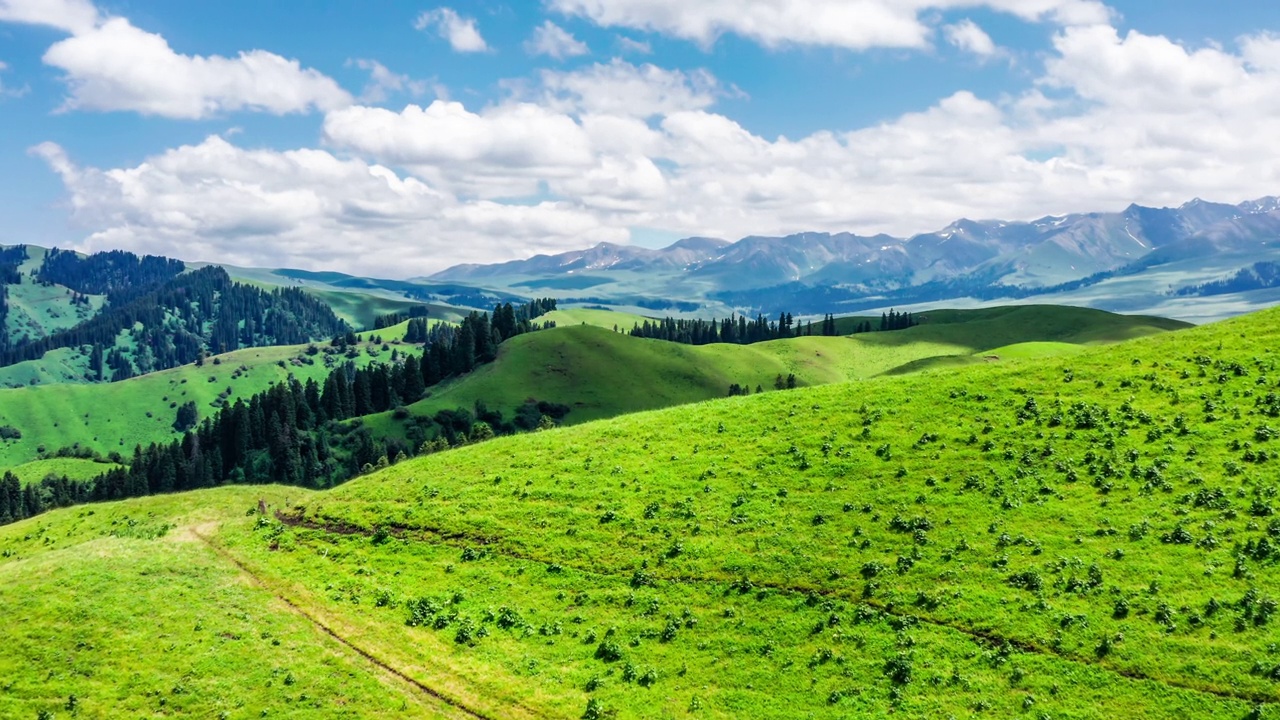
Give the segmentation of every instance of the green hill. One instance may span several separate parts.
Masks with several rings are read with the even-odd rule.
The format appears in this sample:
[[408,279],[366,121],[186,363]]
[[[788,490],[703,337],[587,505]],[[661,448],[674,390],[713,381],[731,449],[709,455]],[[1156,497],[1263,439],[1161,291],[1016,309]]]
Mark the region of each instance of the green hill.
[[121,466],[115,463],[105,463],[83,458],[50,458],[41,460],[36,460],[13,467],[11,471],[23,485],[38,482],[47,476],[65,477],[71,480],[88,481],[109,470]]
[[[588,324],[561,323],[553,330],[518,337],[503,345],[496,362],[433,390],[430,397],[409,407],[414,414],[432,414],[439,410],[473,406],[478,399],[508,415],[529,397],[571,406],[566,422],[575,423],[725,396],[731,384],[772,390],[778,377],[793,374],[801,387],[857,380],[882,374],[984,362],[974,354],[1000,361],[999,350],[1018,343],[1009,353],[1009,358],[1061,354],[1070,346],[1111,342],[1188,327],[1186,323],[1158,318],[1119,315],[1090,309],[1050,306],[1022,306],[979,311],[940,311],[931,315],[925,324],[901,331],[867,333],[846,337],[802,337],[746,345],[724,344],[694,346],[636,338],[609,330],[609,311],[571,310],[548,314],[549,319],[575,318]],[[370,419],[372,425],[393,433],[395,425],[385,416]]]
[[[722,400],[487,442],[403,463],[322,494],[282,489],[228,489],[59,511],[0,529],[0,596],[10,620],[0,627],[5,717],[60,710],[72,694],[85,715],[133,714],[343,716],[588,717],[880,717],[1275,718],[1280,697],[1280,526],[1275,476],[1280,310],[1237,320],[1076,353]],[[245,515],[261,494],[284,509],[278,517]]]

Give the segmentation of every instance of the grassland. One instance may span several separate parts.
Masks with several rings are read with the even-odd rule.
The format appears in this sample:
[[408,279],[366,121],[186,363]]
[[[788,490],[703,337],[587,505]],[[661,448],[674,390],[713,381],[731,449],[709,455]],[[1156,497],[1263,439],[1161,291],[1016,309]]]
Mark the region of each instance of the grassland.
[[[1156,318],[1122,316],[1088,309],[1045,306],[1026,306],[975,311],[938,311],[923,325],[906,330],[841,337],[803,337],[746,345],[723,344],[691,346],[637,338],[612,331],[614,312],[593,310],[558,311],[547,316],[558,321],[558,328],[515,338],[502,346],[497,361],[467,376],[435,388],[428,398],[410,407],[415,414],[432,414],[439,410],[473,406],[478,399],[508,415],[528,398],[566,404],[573,408],[565,422],[576,423],[725,396],[731,384],[772,390],[778,377],[794,376],[801,387],[866,379],[882,374],[999,361],[1006,358],[1018,358],[1058,355],[1085,344],[1103,344],[1190,326],[1183,323]],[[388,415],[370,418],[370,425],[392,434],[397,426]]]
[[[0,424],[15,427],[23,433],[20,440],[0,440],[0,470],[20,465],[62,447],[82,447],[105,455],[115,451],[127,457],[136,445],[172,439],[177,436],[172,427],[178,405],[194,401],[202,418],[214,412],[224,403],[247,398],[291,376],[322,381],[332,369],[325,363],[345,361],[345,356],[308,355],[306,345],[246,349],[217,356],[199,365],[192,364],[108,384],[53,384],[0,390]],[[370,343],[362,343],[356,362],[361,365],[376,361],[388,362],[392,351],[404,351],[408,347],[389,345],[388,351]]]
[[643,316],[617,311],[592,308],[579,308],[575,307],[558,309],[538,318],[538,322],[555,322],[558,327],[578,325],[588,325],[610,330],[616,329],[622,332],[629,332],[635,325],[640,324],[649,319]]
[[[338,316],[357,329],[369,328],[373,327],[375,319],[380,316],[395,313],[407,312],[411,309],[426,304],[401,298],[385,297],[379,294],[325,290],[306,288],[309,292],[330,305]],[[467,314],[467,310],[436,304],[428,304],[430,318],[450,322],[458,322]]]
[[221,554],[203,539],[221,524],[239,519],[262,498],[274,504],[306,497],[299,489],[266,487],[226,489],[58,511],[21,526],[0,530],[0,602],[6,610],[6,622],[0,625],[1,716],[8,718],[67,717],[91,718],[156,717],[255,718],[456,717],[460,715],[337,642],[320,625],[249,579],[230,557]]
[[[159,701],[190,703],[173,712],[257,716],[262,709],[317,717],[337,701],[352,716],[422,715],[401,703],[448,701],[446,710],[472,717],[792,717],[1274,718],[1280,701],[1280,522],[1276,521],[1280,310],[1060,357],[1024,359],[714,401],[483,443],[403,463],[324,493],[246,489],[70,509],[0,530],[0,599],[19,620],[1,628],[7,688],[0,714],[26,717],[75,693],[89,717],[128,697],[133,714],[165,712]],[[244,515],[261,491],[284,509],[277,519]],[[371,657],[382,673],[343,675]],[[100,600],[85,607],[72,586]],[[127,624],[145,606],[149,623]],[[176,526],[149,540],[155,524]]]
[[38,482],[47,476],[64,477],[72,480],[83,481],[90,480],[105,472],[121,466],[115,463],[105,463],[83,458],[50,458],[25,463],[12,468],[11,472],[18,477],[19,481],[24,485]]

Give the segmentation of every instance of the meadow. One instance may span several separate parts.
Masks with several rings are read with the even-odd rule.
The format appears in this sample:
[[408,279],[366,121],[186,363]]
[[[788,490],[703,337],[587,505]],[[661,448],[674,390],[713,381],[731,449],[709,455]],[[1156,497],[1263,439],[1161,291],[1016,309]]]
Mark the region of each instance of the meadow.
[[[99,716],[124,677],[144,711],[164,713],[159,700],[187,702],[182,711],[257,717],[262,710],[305,717],[337,698],[352,716],[419,716],[409,701],[441,703],[439,714],[472,717],[792,717],[1277,718],[1280,528],[1276,505],[1280,310],[1077,352],[705,402],[480,443],[401,463],[321,494],[280,488],[234,488],[58,511],[0,529],[0,594],[13,619],[0,633],[7,648],[2,713],[29,717],[75,694],[86,716]],[[370,662],[382,694],[340,673]],[[106,603],[74,604],[67,582],[87,584]],[[218,600],[230,588],[246,600],[162,602],[184,591]],[[180,659],[153,682],[134,663],[164,664],[164,657]],[[218,669],[247,648],[245,671]],[[164,567],[182,568],[182,582],[159,583]],[[149,598],[147,625],[128,624]],[[254,511],[257,496],[270,495],[268,515]],[[65,656],[92,670],[58,670]],[[185,676],[189,656],[212,658]],[[155,538],[113,538],[111,528]],[[133,570],[108,577],[115,562]]]
[[[1124,316],[1087,309],[1044,306],[1025,306],[973,311],[936,311],[922,325],[905,330],[833,337],[809,336],[744,345],[722,344],[695,346],[631,337],[625,333],[644,318],[607,311],[579,309],[557,311],[545,317],[557,321],[555,330],[518,337],[501,346],[496,362],[432,389],[428,397],[408,408],[415,414],[432,414],[440,410],[473,406],[478,400],[509,415],[528,398],[565,404],[573,408],[564,421],[571,424],[726,396],[731,385],[772,391],[778,379],[793,375],[799,387],[868,379],[877,375],[1062,354],[1083,345],[1104,344],[1189,327],[1176,321],[1138,316]],[[367,423],[389,434],[397,431],[390,415],[371,417]],[[838,330],[849,331],[864,318],[838,319]]]

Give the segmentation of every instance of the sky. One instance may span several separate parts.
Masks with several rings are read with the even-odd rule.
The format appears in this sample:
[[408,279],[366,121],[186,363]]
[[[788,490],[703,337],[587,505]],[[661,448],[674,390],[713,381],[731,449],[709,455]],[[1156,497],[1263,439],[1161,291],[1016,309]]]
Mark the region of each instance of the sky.
[[91,251],[114,249],[247,266],[319,269],[396,278],[426,275],[456,264],[497,262],[611,242],[656,247],[690,235],[725,238],[818,231],[905,236],[937,230],[960,218],[1026,220],[1072,212],[1120,210],[1131,203],[1171,207],[1198,198],[1234,203],[1280,193],[1280,4],[1250,0],[628,0],[453,0],[449,3],[340,0],[223,0],[214,4],[153,0],[0,0],[0,244],[26,243]]

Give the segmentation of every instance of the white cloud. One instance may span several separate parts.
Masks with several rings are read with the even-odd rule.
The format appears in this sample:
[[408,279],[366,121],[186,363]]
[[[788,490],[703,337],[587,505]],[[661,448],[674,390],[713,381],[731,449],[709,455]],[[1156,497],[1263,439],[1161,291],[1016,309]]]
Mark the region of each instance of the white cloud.
[[182,55],[174,52],[162,36],[138,29],[123,18],[113,18],[51,46],[42,58],[46,64],[63,70],[70,90],[63,109],[112,111],[123,110],[181,119],[200,119],[231,111],[252,110],[281,114],[330,109],[348,104],[351,97],[330,78],[312,69],[304,69],[296,62],[262,50],[243,52],[236,58]]
[[448,41],[454,51],[466,53],[487,51],[489,47],[479,32],[475,19],[462,17],[452,9],[445,6],[436,9],[422,12],[415,21],[414,27],[420,31],[433,30],[442,38]]
[[92,233],[76,249],[87,251],[115,248],[246,265],[344,269],[349,272],[398,276],[425,273],[459,261],[489,261],[519,257],[530,251],[557,252],[605,240],[624,241],[627,231],[604,227],[590,214],[558,202],[506,205],[486,201],[462,202],[415,179],[401,177],[385,167],[356,160],[343,160],[321,150],[270,151],[241,149],[214,135],[197,145],[170,150],[135,167],[105,170],[75,166],[61,147],[48,142],[32,150],[63,178],[75,219]]
[[[170,253],[189,235],[206,257],[231,257],[250,264],[343,267],[405,275],[466,261],[490,261],[628,237],[627,227],[726,237],[817,230],[908,234],[938,228],[961,216],[1027,219],[1066,211],[1119,209],[1129,203],[1178,204],[1194,196],[1228,200],[1276,193],[1280,182],[1280,58],[1275,37],[1263,33],[1239,39],[1234,48],[1188,46],[1160,37],[1085,25],[1059,29],[1036,87],[1020,97],[989,99],[961,90],[920,109],[875,125],[819,131],[803,137],[764,137],[713,109],[723,91],[713,76],[614,60],[568,72],[544,71],[517,95],[485,108],[441,100],[396,111],[359,106],[334,109],[325,117],[324,140],[351,160],[318,150],[244,151],[217,137],[117,170],[82,169],[51,146],[39,151],[62,176],[78,219],[93,231],[90,243],[117,241],[132,249]],[[1050,13],[1061,5],[1027,3],[1020,11]]]
[[943,30],[945,37],[950,44],[961,50],[986,58],[994,56],[1000,50],[985,31],[970,19],[965,19],[957,23],[945,26]]
[[359,58],[348,60],[346,64],[369,72],[370,80],[361,93],[359,100],[365,103],[380,103],[386,101],[392,94],[404,93],[416,98],[423,96],[431,88],[428,82],[421,80],[414,80],[407,75],[395,73],[376,60]]
[[706,70],[681,71],[664,69],[651,64],[637,66],[615,58],[608,64],[596,64],[573,72],[541,71],[539,75],[546,105],[562,110],[593,114],[644,117],[669,114],[681,110],[702,109],[713,105],[724,92],[716,78]]
[[49,26],[71,33],[87,32],[96,26],[100,18],[97,8],[88,0],[0,0],[0,22],[9,22]]
[[590,51],[586,43],[578,40],[570,33],[549,20],[536,28],[532,36],[525,44],[526,51],[531,55],[544,55],[557,59],[563,59],[588,54]]
[[586,134],[574,119],[529,103],[503,105],[478,113],[469,112],[461,103],[437,100],[425,108],[411,104],[399,113],[382,109],[357,106],[330,113],[324,121],[324,135],[328,142],[372,157],[381,162],[411,168],[416,174],[441,187],[463,194],[496,197],[536,193],[539,181],[578,172],[592,164],[593,158]]
[[626,53],[642,54],[647,55],[652,53],[652,47],[650,43],[646,41],[642,41],[624,36],[618,36],[617,40],[619,48]]
[[1111,12],[1098,0],[697,0],[548,0],[549,7],[563,14],[584,17],[606,27],[622,27],[667,34],[709,46],[723,33],[738,34],[771,48],[789,44],[829,46],[861,50],[877,47],[919,48],[927,46],[932,32],[920,16],[923,11],[983,6],[1030,20],[1049,20],[1066,25],[1108,22]]
[[1242,47],[1244,57],[1250,66],[1255,69],[1273,72],[1280,72],[1280,35],[1272,33],[1261,33],[1261,34],[1242,38],[1240,42]]

